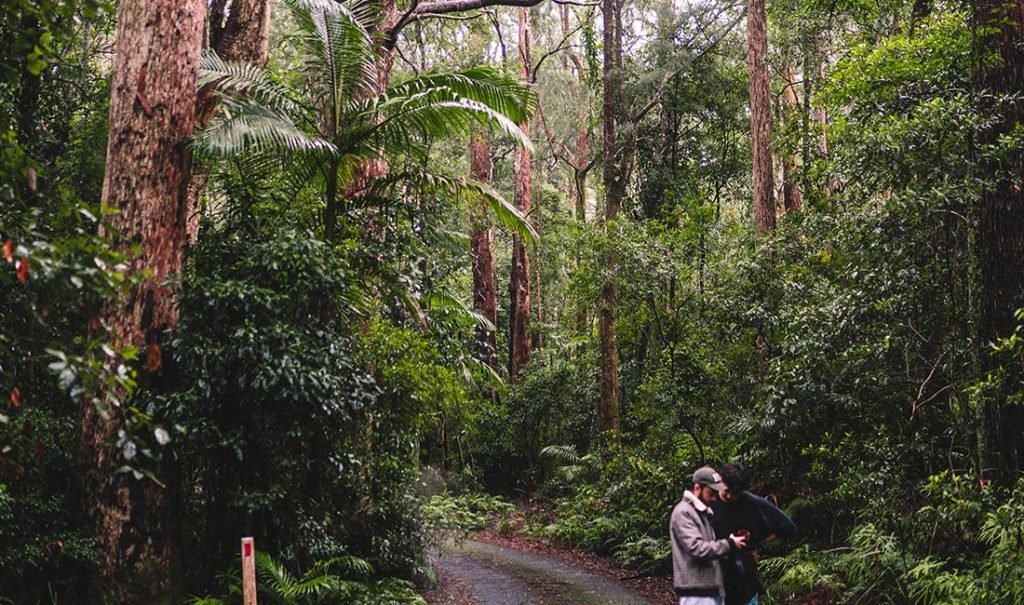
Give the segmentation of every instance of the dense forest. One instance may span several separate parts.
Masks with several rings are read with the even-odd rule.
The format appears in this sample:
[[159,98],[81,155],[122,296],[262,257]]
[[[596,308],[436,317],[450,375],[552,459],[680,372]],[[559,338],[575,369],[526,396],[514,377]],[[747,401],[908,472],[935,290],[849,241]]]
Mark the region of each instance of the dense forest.
[[740,460],[752,474],[752,491],[771,497],[797,522],[799,535],[765,552],[766,603],[1024,603],[1024,19],[1024,0],[770,0],[9,0],[0,14],[0,603],[237,603],[239,538],[254,535],[260,554],[261,603],[417,603],[435,578],[427,555],[450,529],[527,497],[547,511],[515,526],[524,536],[609,556],[644,575],[671,571],[668,517],[697,467]]

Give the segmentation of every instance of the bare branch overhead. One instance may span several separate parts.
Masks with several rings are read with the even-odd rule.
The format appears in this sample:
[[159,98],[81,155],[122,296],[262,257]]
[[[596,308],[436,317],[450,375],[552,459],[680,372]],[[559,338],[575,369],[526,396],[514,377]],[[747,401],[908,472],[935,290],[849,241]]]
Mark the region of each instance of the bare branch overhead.
[[428,17],[436,17],[452,13],[468,11],[495,6],[524,7],[532,7],[541,3],[545,0],[436,0],[428,2],[421,2],[414,0],[406,11],[388,34],[385,44],[386,48],[393,48],[402,29],[411,22]]

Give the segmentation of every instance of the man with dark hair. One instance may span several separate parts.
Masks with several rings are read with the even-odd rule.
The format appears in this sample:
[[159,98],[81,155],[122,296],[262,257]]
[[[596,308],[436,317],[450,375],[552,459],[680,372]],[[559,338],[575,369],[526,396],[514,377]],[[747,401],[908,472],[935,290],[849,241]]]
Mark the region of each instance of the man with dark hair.
[[712,512],[709,505],[716,500],[718,493],[726,488],[719,475],[714,469],[705,466],[694,471],[692,491],[686,490],[682,498],[672,511],[669,528],[672,552],[674,589],[681,605],[721,605],[725,602],[722,571],[719,560],[733,552],[743,549],[747,540],[739,536],[731,535],[717,539],[711,522]]
[[716,537],[737,535],[749,537],[746,546],[738,550],[730,558],[722,560],[726,605],[757,605],[763,586],[757,570],[757,549],[760,545],[775,539],[788,537],[796,533],[796,526],[786,514],[771,502],[748,491],[748,478],[742,466],[737,463],[727,463],[721,467],[721,478],[727,488],[719,493],[719,500],[710,504],[715,514],[711,517]]

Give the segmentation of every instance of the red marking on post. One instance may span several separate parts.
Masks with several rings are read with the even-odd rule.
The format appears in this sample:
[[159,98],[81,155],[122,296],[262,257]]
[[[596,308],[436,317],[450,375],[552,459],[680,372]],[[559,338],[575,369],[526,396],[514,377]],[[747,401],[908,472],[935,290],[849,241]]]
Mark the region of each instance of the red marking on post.
[[252,556],[252,543],[245,543],[244,546],[244,557],[248,557],[247,558]]

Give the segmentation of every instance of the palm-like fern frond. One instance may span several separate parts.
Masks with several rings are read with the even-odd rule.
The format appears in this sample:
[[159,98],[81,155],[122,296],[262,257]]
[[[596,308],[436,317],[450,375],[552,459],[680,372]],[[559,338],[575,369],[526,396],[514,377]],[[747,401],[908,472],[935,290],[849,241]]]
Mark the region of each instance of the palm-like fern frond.
[[573,482],[578,478],[596,470],[598,461],[594,454],[579,455],[574,445],[551,445],[542,449],[541,454],[546,457],[552,458],[564,464],[557,469],[568,482]]
[[544,447],[541,451],[542,456],[548,457],[554,459],[559,462],[565,464],[580,464],[583,458],[578,454],[575,445],[551,445]]
[[306,54],[304,58],[305,68],[322,79],[323,92],[322,105],[327,110],[330,124],[326,125],[332,134],[340,131],[343,108],[348,99],[365,97],[373,94],[375,87],[375,72],[372,36],[370,32],[375,19],[374,4],[364,1],[343,3],[332,0],[289,0],[287,4],[299,23]]
[[335,146],[328,141],[304,131],[293,123],[287,115],[256,103],[226,103],[219,114],[211,120],[209,124],[192,139],[192,146],[198,153],[218,157],[230,157],[245,153],[271,153],[284,154],[295,152],[331,156],[337,153]]
[[407,171],[392,174],[378,181],[377,186],[386,188],[402,185],[408,189],[423,193],[455,195],[461,195],[476,199],[482,199],[494,213],[498,224],[518,235],[532,245],[540,238],[525,215],[517,208],[506,200],[496,191],[484,183],[470,179],[433,173]]
[[447,292],[441,291],[436,291],[425,294],[422,298],[422,301],[431,308],[436,308],[452,310],[463,316],[471,319],[477,324],[487,330],[492,331],[496,329],[493,323],[485,316],[473,309],[471,309],[460,300]]
[[342,583],[340,578],[315,567],[305,574],[301,579],[297,578],[281,563],[266,553],[257,551],[256,556],[256,566],[258,577],[264,587],[275,597],[289,604],[301,602],[303,598],[312,595],[322,595],[331,593],[340,589]]
[[333,569],[338,569],[342,571],[346,577],[370,577],[374,572],[373,565],[364,559],[350,555],[342,555],[325,560],[317,561],[311,569],[311,573],[325,573]]
[[277,561],[267,553],[258,550],[255,554],[257,575],[258,579],[271,589],[275,593],[281,596],[287,595],[297,583],[297,579],[291,574],[283,564]]
[[[490,125],[527,148],[531,142],[518,126],[534,109],[537,101],[532,91],[490,68],[475,68],[453,73],[428,74],[406,80],[378,95],[375,42],[371,33],[378,15],[373,0],[285,0],[299,24],[303,60],[314,95],[303,102],[258,67],[228,63],[211,53],[204,56],[199,84],[214,92],[220,102],[218,114],[193,139],[192,146],[199,155],[234,157],[245,154],[282,159],[302,168],[291,190],[297,191],[308,183],[326,184],[324,220],[336,225],[339,209],[339,193],[352,196],[347,187],[368,161],[403,156],[424,159],[430,140],[468,133],[479,124]],[[523,214],[486,185],[461,178],[406,172],[386,177],[370,187],[378,190],[360,192],[358,202],[348,199],[343,210],[385,198],[374,193],[394,191],[401,181],[400,197],[412,192],[469,195],[487,202],[500,224],[532,242],[538,237]]]
[[198,84],[201,89],[208,86],[215,87],[215,92],[222,99],[249,100],[280,111],[293,111],[296,105],[287,89],[271,79],[265,70],[254,64],[223,61],[213,50],[206,50],[201,57]]
[[477,67],[455,72],[424,74],[394,85],[388,91],[391,96],[404,97],[427,91],[446,89],[458,97],[475,101],[501,113],[514,122],[522,122],[529,118],[536,108],[536,96],[532,90],[522,85],[514,79],[491,67]]
[[507,117],[485,105],[469,99],[458,98],[445,90],[438,90],[406,98],[396,99],[394,103],[385,102],[376,108],[381,121],[367,132],[372,137],[371,141],[386,148],[401,149],[409,144],[413,137],[427,139],[469,134],[474,126],[481,124],[493,126],[520,145],[532,150],[532,143],[518,125]]
[[420,76],[391,87],[382,95],[363,100],[354,99],[347,115],[360,116],[356,121],[370,126],[364,134],[373,138],[374,144],[399,149],[408,145],[412,136],[425,139],[467,134],[476,124],[490,124],[528,149],[532,147],[529,138],[519,129],[518,122],[524,121],[534,109],[535,97],[530,90],[490,68],[476,68],[453,73],[437,73]]

